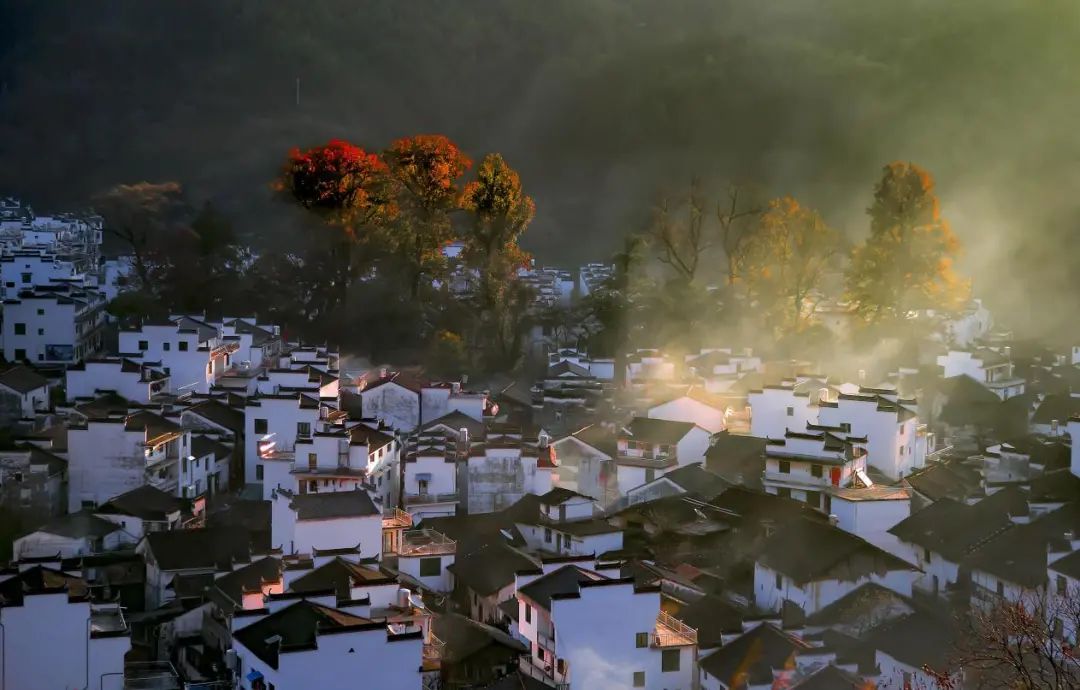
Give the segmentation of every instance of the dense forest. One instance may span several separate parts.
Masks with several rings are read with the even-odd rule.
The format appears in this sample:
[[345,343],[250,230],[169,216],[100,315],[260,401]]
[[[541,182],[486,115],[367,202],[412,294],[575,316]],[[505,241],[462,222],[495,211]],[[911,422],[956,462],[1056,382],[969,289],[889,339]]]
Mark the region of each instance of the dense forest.
[[700,175],[706,184],[755,183],[775,195],[792,194],[821,211],[833,226],[856,240],[867,234],[867,197],[882,165],[893,159],[916,161],[934,174],[946,213],[967,250],[961,265],[1000,310],[1057,329],[1049,314],[1075,306],[1080,280],[1077,252],[1066,249],[1080,227],[1080,140],[1074,129],[1080,106],[1080,6],[1066,0],[971,0],[868,3],[858,0],[814,0],[766,3],[748,0],[566,0],[469,3],[321,0],[294,2],[207,0],[188,2],[41,2],[11,0],[0,9],[0,191],[22,195],[41,207],[76,207],[116,183],[177,180],[197,198],[212,198],[252,243],[281,242],[306,217],[274,197],[270,187],[286,150],[340,137],[371,146],[414,132],[443,132],[470,151],[499,151],[517,169],[536,202],[536,219],[523,244],[542,261],[573,263],[609,256],[627,231],[640,230],[658,193]]

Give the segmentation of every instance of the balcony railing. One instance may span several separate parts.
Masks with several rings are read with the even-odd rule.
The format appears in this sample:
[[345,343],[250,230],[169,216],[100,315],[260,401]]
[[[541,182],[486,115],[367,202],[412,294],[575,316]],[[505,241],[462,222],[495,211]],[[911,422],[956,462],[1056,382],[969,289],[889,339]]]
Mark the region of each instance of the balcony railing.
[[382,523],[382,529],[407,528],[412,526],[412,516],[408,513],[398,508],[387,508],[383,510]]
[[679,620],[661,610],[657,617],[652,643],[654,647],[673,647],[693,645],[697,643],[697,631]]
[[457,502],[460,496],[455,492],[453,493],[433,494],[429,493],[413,494],[406,494],[404,498],[406,505],[425,505],[429,504]]
[[421,556],[451,554],[456,551],[456,542],[439,532],[429,529],[408,531],[403,534],[403,541],[398,553],[402,556]]
[[537,633],[537,641],[540,647],[554,652],[556,650],[554,637],[539,631]]
[[425,662],[432,661],[440,661],[443,657],[445,650],[445,643],[433,634],[430,634],[430,640],[423,645],[422,652],[422,656]]

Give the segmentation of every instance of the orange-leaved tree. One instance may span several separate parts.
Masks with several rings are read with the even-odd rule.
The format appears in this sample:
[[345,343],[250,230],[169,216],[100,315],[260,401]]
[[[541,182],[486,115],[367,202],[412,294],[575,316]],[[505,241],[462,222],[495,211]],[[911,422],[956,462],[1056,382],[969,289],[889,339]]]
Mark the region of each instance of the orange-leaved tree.
[[397,252],[408,268],[413,298],[418,297],[424,276],[437,277],[444,264],[441,249],[455,237],[450,214],[460,209],[462,198],[460,179],[471,166],[471,161],[448,137],[441,135],[416,135],[395,140],[383,155],[388,165],[398,212],[384,240]]
[[960,244],[941,214],[932,176],[924,169],[912,163],[892,162],[884,167],[882,176],[875,188],[874,201],[868,210],[871,220],[870,237],[853,251],[847,277],[846,296],[855,306],[857,313],[870,323],[900,318],[909,310],[928,308],[948,309],[960,306],[969,294],[969,284],[955,273],[954,262],[960,250]]

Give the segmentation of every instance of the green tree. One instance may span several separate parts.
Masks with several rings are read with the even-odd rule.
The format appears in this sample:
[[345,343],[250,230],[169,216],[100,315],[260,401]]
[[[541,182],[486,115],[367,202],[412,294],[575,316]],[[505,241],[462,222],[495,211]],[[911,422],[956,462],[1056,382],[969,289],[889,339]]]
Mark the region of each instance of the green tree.
[[960,244],[941,214],[932,176],[914,163],[892,162],[884,167],[881,179],[875,187],[874,200],[868,211],[871,220],[870,235],[865,242],[854,249],[847,275],[846,295],[862,318],[873,323],[899,318],[909,310],[927,308],[949,309],[959,306],[968,295],[968,284],[954,273],[954,261],[960,250]]

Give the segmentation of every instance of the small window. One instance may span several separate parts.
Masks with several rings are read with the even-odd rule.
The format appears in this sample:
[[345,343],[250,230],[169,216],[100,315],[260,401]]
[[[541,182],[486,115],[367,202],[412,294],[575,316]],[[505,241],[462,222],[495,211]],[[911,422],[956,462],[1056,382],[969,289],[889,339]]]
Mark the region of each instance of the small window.
[[559,675],[565,675],[566,669],[565,664],[565,660],[560,658],[556,662],[556,670]]
[[782,487],[777,489],[777,496],[783,498],[791,498],[791,489],[786,487]]
[[786,416],[791,417],[792,417],[794,413],[794,409],[791,405],[786,408]]
[[668,649],[662,651],[662,672],[676,672],[680,670],[681,649]]
[[811,464],[811,469],[810,467],[812,477],[819,478],[823,477],[823,466],[818,464]]
[[42,308],[38,308],[37,311],[37,315],[41,316],[45,315],[45,310]]
[[816,509],[820,508],[820,499],[821,495],[820,492],[814,491],[806,491],[806,503],[810,506]]
[[257,418],[254,421],[254,432],[257,434],[266,434],[268,429],[267,419]]
[[178,350],[181,351],[188,351],[188,341],[180,340],[182,341],[178,341]]
[[21,361],[26,359],[26,349],[15,349],[14,356],[15,360]]
[[783,588],[783,575],[780,573],[775,573],[775,588],[779,590]]
[[297,435],[301,437],[305,437],[310,436],[311,432],[311,424],[308,422],[299,422],[297,425]]
[[552,530],[549,528],[544,528],[544,539],[545,543],[551,543],[552,539]]
[[317,469],[317,453],[308,453],[308,466],[309,470],[313,471]]
[[6,284],[4,285],[9,288],[14,288],[16,285],[16,283],[12,281],[4,283]]
[[149,346],[148,340],[139,340],[138,343],[138,349],[141,351],[147,351]]
[[1004,582],[998,579],[996,586],[996,591],[999,596],[1004,596]]
[[441,557],[433,557],[431,558],[421,558],[419,562],[419,573],[420,577],[437,576],[441,574]]
[[14,335],[26,335],[26,323],[14,323]]
[[649,641],[649,632],[638,632],[635,636],[635,643],[637,648],[643,648],[648,647]]
[[171,343],[167,342],[163,342],[163,350],[166,351],[170,351],[171,347]]
[[904,456],[905,454],[905,448],[904,446],[900,446],[899,450],[899,454],[900,456]]
[[21,280],[23,284],[30,284],[32,281],[32,273],[21,273]]
[[780,473],[789,474],[791,470],[790,461],[784,460],[780,460],[778,463],[778,470]]
[[932,559],[931,551],[928,547],[924,547],[924,551],[923,555],[924,559],[924,563],[930,563]]
[[633,674],[633,687],[645,687],[645,671],[635,671]]
[[531,623],[532,619],[532,606],[527,604],[525,608],[525,623]]
[[38,328],[37,331],[37,335],[42,336],[44,335],[44,328]]
[[262,464],[257,464],[255,470],[256,481],[263,481],[264,475],[264,468]]

